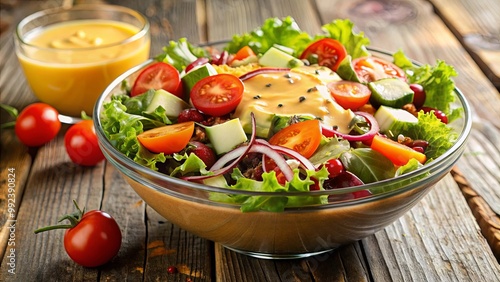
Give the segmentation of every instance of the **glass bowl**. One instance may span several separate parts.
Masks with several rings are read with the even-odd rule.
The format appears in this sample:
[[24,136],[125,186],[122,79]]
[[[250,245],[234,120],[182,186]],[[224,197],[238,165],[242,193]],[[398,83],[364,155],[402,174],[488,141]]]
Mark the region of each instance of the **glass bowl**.
[[150,25],[146,17],[134,10],[121,6],[97,4],[82,4],[67,8],[61,7],[40,11],[30,15],[20,21],[16,28],[14,38],[17,56],[26,78],[35,96],[41,101],[51,105],[69,119],[73,117],[78,118],[83,110],[90,115],[93,111],[95,102],[99,96],[110,83],[121,74],[132,67],[148,60],[150,48]]
[[[435,184],[448,173],[463,153],[468,135],[471,129],[471,119],[470,108],[464,96],[459,90],[455,88],[456,106],[463,107],[464,113],[461,118],[450,124],[458,133],[456,143],[445,153],[420,169],[396,178],[360,186],[322,191],[286,193],[246,192],[208,186],[171,177],[140,165],[116,150],[106,137],[101,127],[101,113],[105,102],[109,101],[112,95],[119,92],[123,80],[133,79],[140,70],[153,61],[149,61],[131,69],[115,80],[98,99],[94,111],[96,130],[100,146],[107,160],[115,166],[138,195],[149,205],[170,222],[195,235],[221,244],[227,248],[253,257],[272,259],[285,259],[306,257],[330,251],[342,245],[350,243],[373,234],[398,219],[428,193]],[[286,208],[284,212],[241,212],[239,206],[209,200],[210,193],[281,197],[294,195],[298,197],[325,196],[329,198],[328,204],[304,206],[299,208]],[[373,192],[371,196],[355,199],[351,196],[353,192],[367,189]],[[373,54],[380,57],[390,55],[384,52],[372,50]]]

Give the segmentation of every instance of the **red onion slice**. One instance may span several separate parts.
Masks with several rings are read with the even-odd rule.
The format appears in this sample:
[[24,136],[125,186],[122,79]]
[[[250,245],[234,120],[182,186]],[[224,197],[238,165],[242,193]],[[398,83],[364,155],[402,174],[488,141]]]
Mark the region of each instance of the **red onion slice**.
[[[258,144],[261,144],[269,146],[274,150],[280,153],[288,156],[298,161],[304,169],[311,170],[315,170],[315,166],[305,157],[292,149],[277,145],[273,145],[269,144],[266,140],[261,139],[257,139],[255,142]],[[264,166],[264,160],[263,163],[263,167],[264,171],[267,171]]]
[[290,69],[288,68],[283,68],[267,67],[263,67],[265,68],[260,68],[249,72],[244,74],[239,77],[240,80],[244,81],[253,77],[260,74],[266,73],[277,72],[281,72],[290,71]]
[[288,164],[283,156],[276,151],[270,146],[257,143],[256,143],[251,146],[250,152],[254,152],[261,153],[267,156],[273,160],[279,168],[285,177],[286,181],[291,181],[293,178],[294,173]]
[[346,140],[351,141],[363,141],[370,140],[378,133],[379,129],[378,123],[374,117],[370,113],[363,112],[357,111],[359,112],[353,112],[357,115],[362,116],[367,120],[370,125],[370,129],[367,133],[360,135],[353,135],[341,133],[331,128],[327,128],[326,126],[322,125],[322,134],[327,137],[339,136]]

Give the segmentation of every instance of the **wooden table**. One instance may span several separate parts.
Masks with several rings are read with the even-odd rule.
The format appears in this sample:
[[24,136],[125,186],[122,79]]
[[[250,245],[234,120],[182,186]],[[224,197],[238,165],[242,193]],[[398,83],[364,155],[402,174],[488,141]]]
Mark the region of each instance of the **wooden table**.
[[[497,45],[479,46],[473,37],[479,33],[492,42],[500,39],[500,2],[496,0],[407,0],[403,1],[277,0],[166,0],[161,1],[109,1],[134,8],[146,14],[150,20],[153,40],[152,55],[159,53],[168,40],[186,37],[194,43],[227,39],[233,34],[248,31],[258,26],[268,17],[292,15],[305,31],[316,33],[322,24],[337,18],[350,18],[372,41],[372,46],[394,51],[401,48],[412,58],[423,63],[434,63],[436,59],[442,59],[455,67],[459,74],[455,82],[474,107],[474,126],[465,152],[453,171],[434,187],[431,193],[405,215],[383,230],[358,242],[344,246],[329,254],[298,260],[273,261],[256,259],[232,252],[219,245],[192,235],[167,222],[143,202],[122,179],[112,165],[106,162],[92,168],[84,168],[72,164],[64,150],[63,137],[68,127],[64,126],[57,138],[39,149],[28,149],[17,140],[12,130],[1,130],[0,195],[0,248],[3,259],[0,269],[0,281],[254,281],[500,281],[500,231],[500,96],[498,89],[500,50]],[[65,253],[62,245],[63,231],[34,235],[35,228],[56,223],[59,216],[72,210],[72,198],[89,209],[100,208],[112,214],[121,226],[124,241],[119,253],[108,265],[94,269],[83,268],[72,262]],[[62,4],[71,5],[71,1],[14,1],[2,1],[0,49],[0,102],[21,108],[35,100],[25,81],[13,51],[12,29],[15,23],[34,11]],[[15,180],[15,222],[9,217],[7,198],[9,177]],[[179,273],[168,274],[168,266],[176,266]],[[9,256],[13,248],[16,257],[13,265]],[[8,115],[2,111],[1,122],[8,121]],[[8,175],[13,169],[16,176]],[[15,274],[9,273],[14,265]]]

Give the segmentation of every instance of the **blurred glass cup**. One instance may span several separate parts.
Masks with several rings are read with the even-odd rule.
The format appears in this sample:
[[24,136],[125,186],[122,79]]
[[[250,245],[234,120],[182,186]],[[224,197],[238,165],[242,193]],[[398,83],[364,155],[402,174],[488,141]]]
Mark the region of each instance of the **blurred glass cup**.
[[99,5],[79,5],[69,8],[57,8],[37,12],[23,19],[16,27],[15,38],[16,53],[30,87],[37,98],[41,101],[53,106],[63,115],[77,118],[81,116],[82,111],[90,115],[98,97],[113,80],[128,69],[145,61],[149,58],[150,46],[150,25],[147,19],[140,13],[131,9],[119,6]]

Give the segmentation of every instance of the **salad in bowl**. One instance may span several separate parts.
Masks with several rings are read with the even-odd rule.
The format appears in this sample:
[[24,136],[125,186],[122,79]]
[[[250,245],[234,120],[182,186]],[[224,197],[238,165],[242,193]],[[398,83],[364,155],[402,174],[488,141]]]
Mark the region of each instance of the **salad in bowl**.
[[96,127],[100,145],[107,159],[116,166],[139,195],[164,217],[190,232],[222,244],[231,249],[259,257],[272,258],[300,257],[320,253],[371,234],[389,224],[414,205],[438,181],[448,172],[461,155],[471,126],[470,111],[465,98],[455,87],[452,77],[457,75],[454,68],[439,60],[434,66],[417,64],[406,57],[402,50],[392,54],[368,48],[370,40],[361,33],[355,33],[350,20],[335,20],[323,26],[323,33],[312,36],[301,30],[292,18],[270,18],[252,32],[235,35],[220,48],[193,45],[185,38],[170,42],[157,57],[128,71],[112,83],[101,96],[95,106]]

